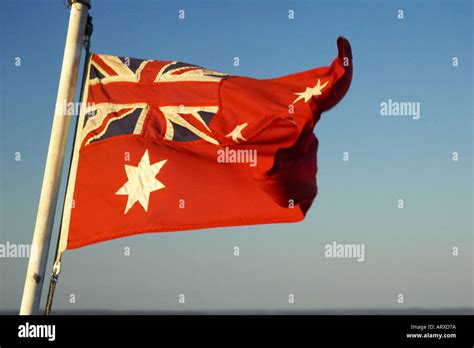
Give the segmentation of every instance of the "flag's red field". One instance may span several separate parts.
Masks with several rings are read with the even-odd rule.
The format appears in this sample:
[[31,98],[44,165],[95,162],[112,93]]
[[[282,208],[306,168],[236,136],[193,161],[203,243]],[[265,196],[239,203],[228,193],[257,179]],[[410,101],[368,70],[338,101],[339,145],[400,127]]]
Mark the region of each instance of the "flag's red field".
[[301,221],[316,196],[316,155],[318,143],[313,130],[322,113],[336,104],[348,90],[352,75],[351,49],[347,40],[338,38],[338,53],[331,65],[277,78],[261,80],[224,74],[184,63],[140,60],[92,54],[86,86],[84,120],[76,140],[76,147],[68,190],[73,202],[62,223],[68,233],[67,249],[120,237],[147,232],[161,232],[216,227]]

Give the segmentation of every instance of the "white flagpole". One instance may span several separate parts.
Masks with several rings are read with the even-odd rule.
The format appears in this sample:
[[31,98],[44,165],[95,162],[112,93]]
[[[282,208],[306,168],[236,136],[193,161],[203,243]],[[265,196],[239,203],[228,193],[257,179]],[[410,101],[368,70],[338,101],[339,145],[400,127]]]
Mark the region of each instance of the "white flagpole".
[[90,0],[69,0],[71,10],[59,84],[54,117],[46,163],[43,182],[37,214],[36,222],[20,311],[20,315],[29,315],[38,313],[48,256],[59,187],[71,117],[66,111],[76,108],[67,108],[68,103],[73,102],[75,94],[83,41]]

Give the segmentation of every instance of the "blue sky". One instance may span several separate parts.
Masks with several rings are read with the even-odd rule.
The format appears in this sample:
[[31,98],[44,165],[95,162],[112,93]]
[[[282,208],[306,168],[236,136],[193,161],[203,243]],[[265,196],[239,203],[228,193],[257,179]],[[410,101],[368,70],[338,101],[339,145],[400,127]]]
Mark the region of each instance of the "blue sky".
[[[92,51],[99,53],[162,60],[178,60],[229,73],[260,78],[273,77],[329,64],[337,53],[335,43],[338,36],[346,36],[353,46],[354,74],[351,90],[335,108],[324,114],[315,131],[319,139],[318,164],[319,193],[304,222],[296,224],[273,225],[142,235],[98,244],[66,253],[55,301],[56,309],[179,310],[258,310],[390,308],[447,308],[472,307],[472,300],[472,156],[472,75],[472,1],[361,1],[170,1],[93,0],[91,12],[94,24]],[[6,0],[0,14],[3,47],[0,53],[0,243],[31,243],[58,84],[69,13],[61,1]],[[0,311],[19,309],[27,260],[2,258],[0,262]],[[324,246],[331,242],[365,244],[365,262],[324,258]],[[388,100],[420,102],[422,116],[417,121],[407,117],[381,117],[379,104]],[[178,304],[178,294],[186,294],[186,304]],[[288,304],[288,293],[295,294],[295,304]],[[404,293],[405,303],[397,304],[398,293]],[[397,209],[397,199],[404,199],[405,208]],[[459,246],[459,256],[452,256],[452,246]],[[350,152],[350,161],[342,161],[344,151]],[[397,19],[397,10],[404,10],[404,20]],[[459,152],[459,161],[452,162],[452,152]],[[240,247],[240,257],[233,256],[233,247]],[[185,20],[177,18],[180,9],[185,10]],[[295,19],[288,19],[288,10],[295,10]],[[124,256],[124,247],[131,247],[131,256]],[[458,57],[459,66],[453,68],[452,57]],[[22,58],[20,67],[14,66],[16,56]],[[234,57],[240,57],[240,66],[234,67]],[[16,152],[21,153],[21,161],[15,161]],[[70,303],[71,294],[75,294],[75,303]],[[64,196],[64,176],[60,197]]]

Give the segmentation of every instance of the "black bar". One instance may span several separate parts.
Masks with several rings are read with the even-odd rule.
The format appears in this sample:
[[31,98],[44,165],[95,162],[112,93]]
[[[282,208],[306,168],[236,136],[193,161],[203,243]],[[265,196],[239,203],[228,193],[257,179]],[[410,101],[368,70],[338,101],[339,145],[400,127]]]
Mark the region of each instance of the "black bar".
[[[80,346],[101,345],[127,345],[135,347],[147,344],[185,345],[190,347],[197,344],[216,345],[225,345],[229,343],[267,345],[283,344],[289,346],[301,344],[316,344],[353,346],[358,345],[373,345],[442,347],[473,347],[474,317],[466,315],[440,316],[423,316],[405,315],[385,316],[381,315],[363,316],[323,315],[274,316],[266,315],[160,315],[99,315],[95,316],[77,315],[57,315],[48,317],[42,316],[0,316],[0,348],[16,346],[53,346],[76,345]],[[19,338],[20,325],[31,325],[55,325],[55,341],[49,341],[47,337],[39,338]],[[432,335],[436,334],[456,336],[437,338],[429,337],[413,338],[406,334]]]

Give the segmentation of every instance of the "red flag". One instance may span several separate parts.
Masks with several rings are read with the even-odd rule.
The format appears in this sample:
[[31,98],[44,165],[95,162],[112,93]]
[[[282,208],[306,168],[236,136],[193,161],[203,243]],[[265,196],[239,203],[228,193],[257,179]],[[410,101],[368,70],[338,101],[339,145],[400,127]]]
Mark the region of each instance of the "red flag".
[[63,238],[64,248],[71,249],[98,242],[140,233],[173,231],[217,227],[272,223],[294,222],[302,220],[316,196],[316,154],[318,143],[313,131],[321,113],[335,105],[348,90],[352,75],[351,49],[347,39],[339,38],[337,42],[339,53],[331,65],[273,79],[258,79],[227,75],[185,63],[132,59],[93,54],[90,62],[81,127],[78,131],[69,184],[63,226],[67,238]]

